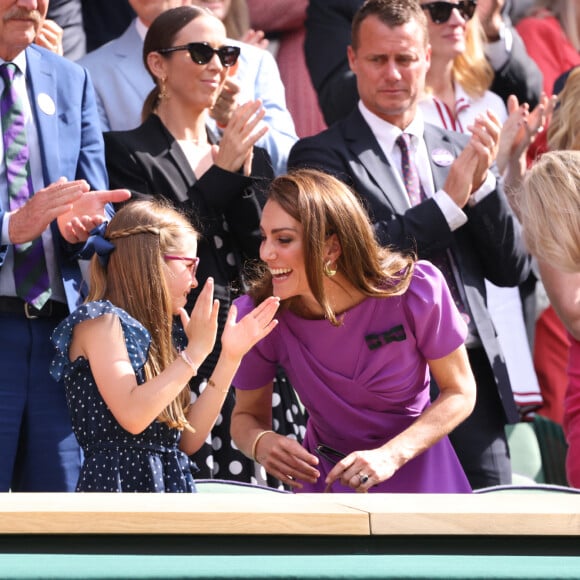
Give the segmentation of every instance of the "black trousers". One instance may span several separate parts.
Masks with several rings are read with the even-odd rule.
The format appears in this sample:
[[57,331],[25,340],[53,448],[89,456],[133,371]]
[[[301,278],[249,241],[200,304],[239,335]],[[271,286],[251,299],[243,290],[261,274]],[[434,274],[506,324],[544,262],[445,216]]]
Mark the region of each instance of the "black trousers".
[[[512,479],[509,452],[505,430],[506,419],[493,373],[485,351],[481,348],[468,349],[468,356],[477,386],[476,404],[472,414],[449,435],[452,444],[473,489],[497,485],[511,484]],[[432,395],[439,392],[435,384],[435,393],[432,387]]]

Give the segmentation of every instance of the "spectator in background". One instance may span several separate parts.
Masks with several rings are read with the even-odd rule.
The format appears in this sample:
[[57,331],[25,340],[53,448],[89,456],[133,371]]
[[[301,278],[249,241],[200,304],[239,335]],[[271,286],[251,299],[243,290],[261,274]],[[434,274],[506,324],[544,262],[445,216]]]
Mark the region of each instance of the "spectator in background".
[[[553,263],[538,258],[538,266],[541,280],[550,300],[550,304],[540,313],[536,323],[536,335],[534,345],[534,362],[542,390],[544,404],[538,412],[560,424],[564,422],[564,403],[568,380],[567,370],[571,340],[566,325],[572,335],[580,339],[580,310],[575,310],[575,305],[580,304],[580,273],[563,273],[557,261]],[[580,67],[571,72],[559,97],[559,103],[553,115],[547,134],[549,151],[571,150],[580,151],[580,109],[578,105],[580,98]]]
[[[276,58],[286,91],[286,100],[294,121],[298,137],[305,137],[316,134],[326,128],[324,120],[306,63],[304,51],[306,10],[308,5],[308,0],[247,0],[251,24],[256,29],[263,30],[274,43]],[[322,43],[333,42],[333,36],[322,39]]]
[[[525,124],[532,139],[543,126],[543,114],[549,100],[545,97],[531,116],[527,104],[518,107],[517,98],[512,96],[510,119],[503,99],[489,90],[494,74],[483,50],[483,32],[473,3],[448,4],[445,10],[439,5],[422,0],[421,4],[427,17],[431,56],[425,96],[419,104],[426,122],[461,133],[469,134],[479,115],[491,110],[503,126],[498,149],[497,166],[507,185],[520,182],[525,166],[526,146],[514,145],[514,134]],[[535,375],[522,304],[518,287],[499,287],[486,280],[487,303],[505,357],[514,396],[523,416],[537,409],[542,403],[538,381]],[[535,312],[532,316],[535,323]]]
[[[349,68],[346,51],[351,41],[351,24],[353,16],[364,0],[310,0],[307,13],[305,46],[306,60],[325,120],[329,124],[346,116],[356,105],[358,98],[355,77]],[[500,0],[479,0],[477,10],[485,11],[481,19],[487,23],[490,36],[485,50],[496,73],[490,90],[500,95],[506,102],[510,94],[515,94],[521,103],[528,103],[532,109],[538,104],[542,89],[542,78],[537,66],[528,56],[521,40],[507,21],[498,18],[503,4]],[[491,50],[499,54],[498,58],[491,58]],[[472,0],[461,0],[470,5]],[[494,31],[497,27],[497,39]]]
[[82,277],[78,257],[89,230],[106,219],[106,202],[126,200],[130,194],[126,191],[108,192],[102,140],[92,86],[86,71],[68,60],[33,44],[46,16],[48,0],[29,3],[9,0],[0,3],[0,73],[2,124],[0,191],[0,377],[0,491],[24,492],[73,491],[79,474],[81,453],[73,433],[62,386],[49,376],[49,365],[54,353],[49,337],[59,322],[80,304]]
[[[241,51],[239,64],[228,77],[220,95],[211,113],[212,121],[211,126],[218,132],[226,127],[232,114],[238,106],[250,100],[260,99],[266,112],[264,123],[270,128],[259,144],[267,150],[272,160],[275,174],[281,174],[286,171],[289,152],[297,138],[294,120],[286,105],[285,89],[275,60],[271,54],[260,47],[263,38],[248,29],[248,16],[246,0],[225,0],[208,2],[204,0],[190,0],[190,4],[203,8],[209,5],[214,14],[225,24],[229,43],[240,47]],[[248,44],[246,40],[256,44]]]
[[576,0],[537,0],[526,17],[519,21],[516,28],[525,44],[527,52],[543,73],[543,86],[546,94],[552,95],[554,83],[559,76],[573,67],[580,64],[580,6]]
[[[169,8],[190,4],[190,0],[129,0],[137,15],[123,35],[84,57],[79,63],[88,69],[95,87],[103,131],[133,129],[141,123],[143,105],[146,97],[153,88],[153,83],[143,63],[143,40],[148,28],[156,17]],[[296,136],[292,119],[285,105],[284,90],[275,62],[270,54],[255,47],[244,45],[239,64],[229,70],[231,75],[239,77],[240,93],[235,95],[226,90],[216,104],[223,127],[237,106],[257,99],[261,99],[265,112],[263,122],[269,129],[258,144],[268,150],[275,173],[282,173],[286,168],[287,156]]]
[[82,0],[50,0],[47,15],[47,19],[56,23],[62,30],[62,55],[71,60],[77,60],[86,54],[86,36],[84,26],[82,10]]
[[90,52],[121,35],[129,25],[136,15],[128,0],[81,0],[84,25],[86,37],[86,52]]
[[348,116],[317,136],[299,140],[291,152],[289,167],[317,167],[342,178],[364,199],[380,243],[407,251],[415,251],[420,258],[434,260],[442,269],[470,325],[466,346],[477,384],[477,401],[473,414],[452,432],[450,437],[472,486],[478,487],[511,482],[511,467],[504,428],[506,422],[518,422],[519,418],[503,356],[485,300],[485,278],[500,286],[514,286],[524,281],[530,272],[530,261],[523,244],[519,225],[510,208],[494,165],[500,128],[491,115],[480,115],[471,128],[471,138],[424,123],[418,104],[423,94],[430,61],[426,16],[419,3],[412,0],[368,0],[359,11],[353,23],[353,43],[348,50],[349,63],[356,77],[361,102]]
[[520,203],[520,211],[526,241],[530,250],[538,259],[540,266],[548,266],[548,270],[541,270],[547,292],[568,330],[571,344],[567,368],[568,379],[563,404],[563,427],[569,447],[566,460],[567,481],[574,487],[580,487],[580,150],[562,150],[545,153],[530,169],[524,180]]

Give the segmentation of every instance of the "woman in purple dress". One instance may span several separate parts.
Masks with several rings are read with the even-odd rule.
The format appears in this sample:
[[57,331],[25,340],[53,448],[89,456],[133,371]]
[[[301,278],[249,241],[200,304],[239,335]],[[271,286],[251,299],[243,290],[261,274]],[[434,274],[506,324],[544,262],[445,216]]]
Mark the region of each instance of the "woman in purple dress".
[[[367,216],[355,195],[342,182],[321,172],[303,169],[276,179],[271,186],[261,220],[262,242],[259,255],[266,266],[253,276],[248,295],[236,300],[240,317],[271,294],[281,298],[278,326],[246,355],[235,378],[236,402],[231,425],[232,436],[239,448],[296,491],[462,493],[471,489],[446,435],[469,415],[475,402],[475,384],[463,344],[467,329],[440,272],[432,265],[378,246]],[[309,416],[304,445],[271,431],[272,383],[278,365],[284,367]],[[440,394],[432,404],[429,395],[430,373],[437,382]]]

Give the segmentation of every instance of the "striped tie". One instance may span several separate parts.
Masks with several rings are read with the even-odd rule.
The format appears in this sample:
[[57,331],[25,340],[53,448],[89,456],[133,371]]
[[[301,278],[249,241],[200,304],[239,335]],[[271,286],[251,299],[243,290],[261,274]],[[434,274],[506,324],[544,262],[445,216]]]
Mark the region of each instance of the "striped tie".
[[[0,98],[0,111],[3,136],[7,186],[9,197],[9,210],[13,211],[22,207],[33,194],[29,165],[29,151],[26,138],[25,122],[22,102],[17,93],[13,83],[17,68],[13,62],[0,65],[0,75],[4,82],[4,89]],[[17,295],[27,302],[40,309],[50,297],[51,293],[42,240],[40,237],[30,242],[14,245],[14,279]]]
[[[411,135],[407,133],[403,133],[397,138],[396,143],[399,147],[401,151],[401,164],[403,180],[411,205],[414,206],[425,200],[425,195],[420,180],[419,174],[414,161],[411,157]],[[455,275],[450,256],[447,251],[439,251],[428,259],[440,269],[446,281],[456,305],[463,318],[469,326],[470,333],[475,334],[476,332],[475,327],[472,321],[467,303],[463,299]]]

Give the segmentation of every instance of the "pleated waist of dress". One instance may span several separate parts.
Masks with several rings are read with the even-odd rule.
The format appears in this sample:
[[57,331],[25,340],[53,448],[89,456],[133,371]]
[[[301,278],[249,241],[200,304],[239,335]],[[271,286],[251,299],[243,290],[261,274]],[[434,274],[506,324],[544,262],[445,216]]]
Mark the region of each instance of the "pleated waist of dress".
[[93,455],[102,452],[109,452],[113,451],[117,452],[122,451],[126,451],[130,452],[141,451],[152,453],[178,455],[188,457],[176,446],[167,446],[151,443],[133,443],[135,442],[119,443],[112,442],[108,443],[97,443],[88,445],[83,448],[83,450],[86,456]]

